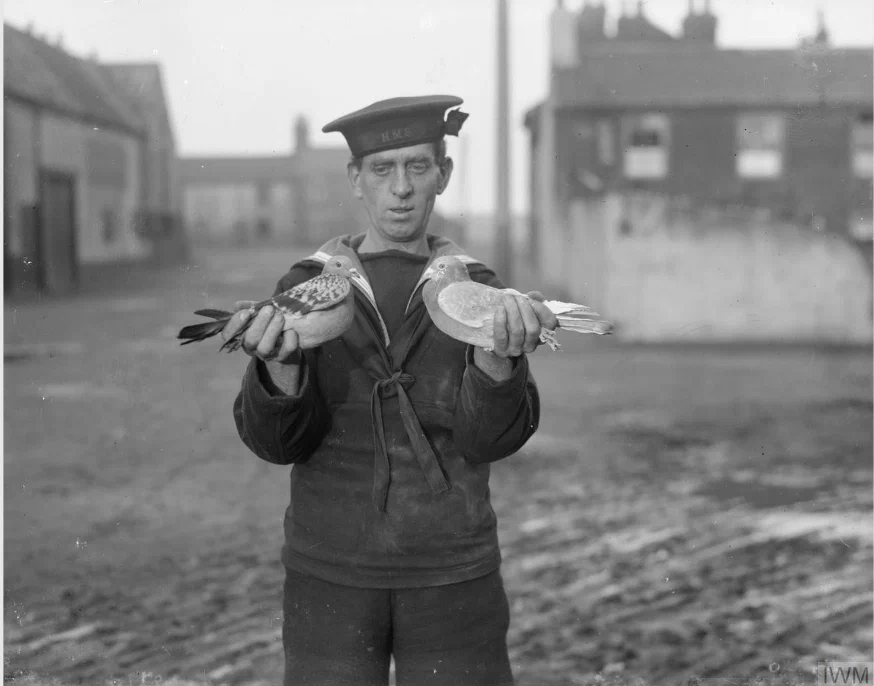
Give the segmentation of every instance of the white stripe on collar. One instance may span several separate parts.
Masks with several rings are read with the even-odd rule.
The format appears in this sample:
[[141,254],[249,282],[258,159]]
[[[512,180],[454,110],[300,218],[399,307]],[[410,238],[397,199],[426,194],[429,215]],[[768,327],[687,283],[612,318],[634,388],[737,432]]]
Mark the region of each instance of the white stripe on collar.
[[[362,291],[376,311],[382,330],[387,347],[390,340],[387,328],[380,314],[373,291],[365,275],[362,266],[352,278],[352,283]],[[436,260],[449,254],[439,252],[431,260],[419,279],[409,298],[405,311],[408,311],[414,295],[422,285],[426,281],[432,277],[435,271],[432,265]],[[320,250],[305,259],[324,264],[334,256],[324,251]],[[454,256],[467,266],[473,264],[482,264],[480,260],[466,254],[454,254]]]
[[[365,296],[371,304],[377,314],[386,346],[388,347],[390,340],[387,327],[380,313],[376,302],[374,293],[359,262],[358,265],[361,269],[356,269],[350,280]],[[318,251],[305,259],[314,261],[323,264],[327,263],[334,256],[322,251]]]

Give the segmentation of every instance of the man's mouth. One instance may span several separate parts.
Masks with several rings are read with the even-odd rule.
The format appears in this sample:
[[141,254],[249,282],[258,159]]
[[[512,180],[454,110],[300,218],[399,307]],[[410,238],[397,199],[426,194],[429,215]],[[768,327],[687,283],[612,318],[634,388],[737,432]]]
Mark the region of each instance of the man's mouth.
[[410,213],[414,208],[411,206],[400,206],[396,207],[389,208],[391,212],[398,215],[404,215]]

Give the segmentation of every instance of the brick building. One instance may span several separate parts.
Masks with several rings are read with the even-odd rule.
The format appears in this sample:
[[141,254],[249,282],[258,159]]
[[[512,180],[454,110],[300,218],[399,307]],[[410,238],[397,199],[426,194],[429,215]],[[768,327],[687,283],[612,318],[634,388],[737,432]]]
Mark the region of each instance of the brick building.
[[7,292],[38,290],[63,293],[73,290],[96,270],[142,262],[164,261],[184,257],[185,245],[173,175],[175,140],[158,64],[112,65],[78,57],[29,33],[4,24],[4,255]]
[[[737,253],[737,268],[754,261],[770,291],[744,292],[735,299],[749,306],[734,328],[720,331],[726,339],[753,335],[752,324],[744,329],[742,318],[783,319],[786,324],[774,336],[792,336],[795,330],[814,338],[828,335],[824,327],[797,324],[780,310],[797,307],[765,274],[789,274],[794,268],[780,261],[779,241],[792,242],[815,263],[835,268],[845,257],[853,263],[845,266],[855,274],[858,254],[866,257],[870,275],[872,217],[872,49],[832,47],[821,16],[817,36],[801,41],[797,49],[749,50],[723,49],[717,45],[718,20],[705,0],[702,7],[690,2],[681,35],[673,36],[648,20],[640,3],[635,15],[623,13],[610,34],[604,5],[587,2],[575,13],[558,4],[552,14],[549,93],[525,118],[531,141],[531,240],[535,260],[544,275],[566,272],[578,296],[612,302],[616,318],[647,317],[635,299],[645,298],[644,282],[634,292],[623,290],[634,276],[619,259],[663,257],[661,264],[637,265],[665,276],[672,271],[679,292],[709,288],[711,303],[727,301],[723,284],[701,271],[680,256],[721,265],[719,251],[730,244]],[[638,337],[669,337],[668,328],[653,321],[637,330]],[[838,238],[857,256],[837,257],[842,248],[816,239]],[[836,283],[816,283],[817,275],[806,279],[839,300]],[[564,259],[587,264],[587,269],[560,267]],[[855,329],[846,335],[857,341],[871,336]],[[649,256],[631,244],[648,241]],[[794,276],[786,278],[786,288],[798,289]],[[716,329],[723,323],[715,320],[706,325]],[[845,325],[831,321],[835,332]],[[762,251],[778,251],[764,259]]]
[[836,48],[829,45],[825,26],[815,38],[789,50],[727,50],[716,47],[717,20],[707,5],[698,13],[691,6],[681,36],[673,37],[653,24],[641,13],[619,17],[615,35],[606,35],[604,6],[586,3],[577,14],[559,8],[553,17],[553,65],[548,100],[529,112],[525,122],[531,133],[533,217],[538,226],[549,214],[565,212],[571,199],[631,189],[670,195],[696,207],[746,209],[871,241],[872,230],[872,48]]

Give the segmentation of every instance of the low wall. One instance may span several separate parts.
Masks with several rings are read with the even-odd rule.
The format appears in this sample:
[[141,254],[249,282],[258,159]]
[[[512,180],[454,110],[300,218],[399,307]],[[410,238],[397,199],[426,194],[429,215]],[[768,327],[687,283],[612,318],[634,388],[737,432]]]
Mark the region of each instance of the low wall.
[[616,323],[620,337],[630,341],[799,341],[864,344],[872,341],[871,296],[871,271],[862,254],[848,241],[834,235],[817,233],[809,229],[747,220],[728,223],[725,216],[715,215],[708,221],[691,221],[654,196],[636,199],[612,195],[602,199],[576,202],[570,212],[562,250],[552,261],[551,279],[567,287],[568,295],[586,301]]

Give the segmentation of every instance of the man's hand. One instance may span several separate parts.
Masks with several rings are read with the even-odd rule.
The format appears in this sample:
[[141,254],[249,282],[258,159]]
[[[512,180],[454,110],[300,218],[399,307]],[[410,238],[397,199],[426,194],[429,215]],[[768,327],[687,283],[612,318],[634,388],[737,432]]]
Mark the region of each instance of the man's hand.
[[479,347],[474,348],[474,364],[498,382],[510,378],[513,368],[512,358],[534,351],[540,343],[541,328],[555,329],[558,323],[554,314],[542,303],[545,298],[541,293],[535,291],[523,296],[505,294],[503,298],[504,307],[497,309],[494,318],[494,348],[491,353]]
[[542,302],[545,298],[541,293],[534,291],[524,296],[508,294],[503,295],[503,307],[496,310],[494,318],[494,344],[493,355],[504,358],[517,357],[524,353],[532,353],[540,343],[541,328],[555,329],[558,323],[556,317]]
[[300,356],[298,348],[298,334],[292,330],[282,331],[284,316],[269,304],[253,315],[250,310],[256,301],[240,301],[234,304],[237,310],[223,330],[221,335],[225,341],[233,336],[251,316],[255,317],[247,331],[243,335],[241,345],[242,350],[251,356],[263,361],[274,388],[269,392],[289,395],[299,394],[300,382]]
[[298,359],[298,334],[290,329],[283,332],[284,315],[268,304],[253,315],[250,310],[256,301],[240,301],[235,304],[236,311],[221,333],[223,339],[227,340],[240,330],[249,317],[254,316],[252,323],[242,336],[241,347],[247,354],[263,361],[281,364],[295,364]]

